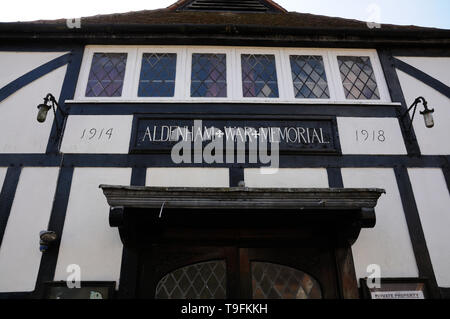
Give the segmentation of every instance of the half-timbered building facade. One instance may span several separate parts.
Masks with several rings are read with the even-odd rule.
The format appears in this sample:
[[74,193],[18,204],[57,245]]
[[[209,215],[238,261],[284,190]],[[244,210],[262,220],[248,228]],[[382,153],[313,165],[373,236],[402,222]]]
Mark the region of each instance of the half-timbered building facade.
[[419,291],[426,298],[448,298],[450,285],[450,87],[450,31],[412,26],[378,25],[359,21],[289,12],[270,0],[234,1],[182,0],[165,9],[88,17],[77,20],[36,21],[29,23],[0,23],[0,298],[69,297],[69,293],[56,284],[61,281],[95,286],[84,297],[106,297],[102,283],[112,283],[115,298],[289,298],[364,298],[365,278],[380,277],[396,291]]

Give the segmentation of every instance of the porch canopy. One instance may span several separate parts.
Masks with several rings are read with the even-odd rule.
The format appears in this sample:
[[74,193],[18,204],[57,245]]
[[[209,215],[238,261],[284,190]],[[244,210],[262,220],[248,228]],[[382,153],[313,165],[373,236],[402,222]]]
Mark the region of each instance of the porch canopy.
[[285,188],[196,188],[124,186],[100,185],[110,207],[109,219],[111,227],[118,227],[124,245],[132,245],[144,241],[171,240],[187,239],[181,236],[180,229],[188,229],[191,239],[200,240],[213,239],[220,240],[225,228],[228,235],[232,229],[237,237],[251,239],[257,234],[263,237],[275,236],[279,239],[288,239],[292,236],[300,236],[306,232],[313,232],[317,235],[323,234],[329,237],[333,234],[351,244],[355,242],[362,228],[373,228],[376,222],[375,207],[379,198],[386,191],[382,189],[343,189]]

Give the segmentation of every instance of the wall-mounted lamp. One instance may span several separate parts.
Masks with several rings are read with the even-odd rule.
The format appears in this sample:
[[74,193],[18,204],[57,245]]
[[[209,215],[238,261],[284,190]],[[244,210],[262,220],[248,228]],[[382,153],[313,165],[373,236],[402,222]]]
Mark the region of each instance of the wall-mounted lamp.
[[51,107],[55,116],[55,119],[58,131],[60,131],[60,127],[56,115],[56,110],[57,110],[64,116],[67,114],[60,108],[58,103],[53,95],[49,93],[44,99],[44,103],[37,106],[38,110],[39,110],[37,116],[37,121],[41,123],[45,122],[49,110],[50,110]]
[[406,116],[411,110],[412,109],[414,109],[413,112],[409,129],[411,129],[412,125],[417,109],[418,105],[421,101],[424,107],[424,110],[420,112],[424,117],[425,124],[427,128],[433,128],[434,126],[434,121],[433,117],[434,109],[429,109],[427,103],[427,101],[422,97],[418,97],[410,107],[402,116],[402,118]]
[[50,245],[56,241],[58,237],[56,233],[54,231],[50,231],[46,230],[47,231],[41,231],[39,235],[40,235],[40,251],[44,253],[44,252],[48,251]]

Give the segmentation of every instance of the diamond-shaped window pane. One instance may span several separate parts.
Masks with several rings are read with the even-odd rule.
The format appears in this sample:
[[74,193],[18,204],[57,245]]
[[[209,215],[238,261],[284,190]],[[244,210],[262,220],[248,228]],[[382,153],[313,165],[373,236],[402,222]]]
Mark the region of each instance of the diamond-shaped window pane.
[[176,65],[177,55],[174,53],[144,53],[142,57],[142,64],[139,83],[138,94],[139,97],[173,97],[175,88]]
[[127,53],[94,53],[86,90],[86,97],[120,97],[122,93],[123,84],[125,73],[127,57]]
[[319,283],[313,278],[307,274],[298,270],[285,266],[263,262],[251,262],[252,279],[253,299],[321,299],[322,297],[321,289]]
[[345,93],[347,99],[362,100],[367,99],[376,100],[380,99],[380,96],[371,62],[369,57],[343,56],[339,56],[338,61],[343,85]]
[[226,54],[193,54],[192,57],[191,90],[191,97],[227,97],[226,68]]
[[195,264],[180,268],[164,276],[159,282],[156,289],[155,298],[158,299],[226,299],[226,263],[222,260],[208,262]]
[[290,56],[291,70],[294,88],[294,93],[296,98],[313,99],[326,99],[330,98],[326,75],[323,60],[321,56]]
[[243,96],[246,97],[279,98],[276,65],[274,55],[263,55],[243,54],[241,57],[242,77],[243,91]]

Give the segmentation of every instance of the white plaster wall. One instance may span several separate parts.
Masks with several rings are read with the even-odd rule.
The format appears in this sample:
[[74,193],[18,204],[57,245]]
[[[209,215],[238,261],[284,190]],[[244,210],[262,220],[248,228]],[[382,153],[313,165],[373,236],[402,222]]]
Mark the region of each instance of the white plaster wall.
[[75,168],[72,183],[64,227],[54,280],[66,280],[69,274],[66,270],[68,265],[75,264],[81,266],[81,281],[119,281],[123,246],[121,242],[117,228],[109,227],[109,206],[103,193],[99,187],[99,184],[130,185],[131,173],[131,168]]
[[441,169],[419,168],[408,169],[408,170],[414,194],[430,256],[438,285],[442,287],[450,287],[450,197],[443,173]]
[[249,187],[270,188],[274,187],[281,188],[329,188],[327,171],[323,168],[300,168],[298,169],[280,169],[274,174],[261,174],[260,169],[245,169],[244,172],[245,185]]
[[416,68],[440,81],[450,87],[450,58],[446,57],[395,57],[400,60]]
[[[398,75],[407,104],[411,105],[418,96],[423,96],[428,102],[428,107],[435,109],[434,115],[435,126],[430,129],[425,127],[423,116],[419,113],[424,107],[420,104],[413,123],[414,129],[421,151],[423,155],[446,155],[450,154],[450,145],[449,141],[450,131],[450,127],[449,123],[450,117],[450,100],[432,88],[417,80],[401,71],[397,70]],[[449,71],[450,65],[447,68]]]
[[95,116],[78,115],[74,116],[69,116],[66,124],[63,141],[61,147],[61,152],[66,153],[79,153],[128,154],[132,127],[133,116],[123,116],[109,115]]
[[43,103],[43,99],[47,93],[52,93],[57,100],[60,94],[67,67],[63,66],[29,84],[0,103],[0,153],[45,153],[50,133],[53,120],[53,113],[49,110],[46,122],[42,123],[37,122],[36,117],[38,112],[37,105]]
[[394,118],[362,118],[338,117],[337,119],[340,141],[343,154],[357,154],[380,155],[400,155],[407,154],[398,119]]
[[148,168],[146,178],[146,186],[165,187],[229,187],[229,168]]
[[346,188],[381,188],[386,190],[386,194],[381,196],[375,209],[376,215],[376,226],[372,229],[363,229],[358,239],[352,248],[355,266],[356,274],[358,278],[363,278],[370,275],[366,271],[368,265],[377,264],[381,266],[381,277],[418,277],[418,271],[415,259],[399,192],[395,176],[393,169],[387,168],[347,168],[342,170],[343,181]]
[[27,73],[54,59],[67,53],[68,52],[0,52],[0,88],[4,87],[13,81]]
[[0,193],[2,190],[2,188],[4,181],[7,171],[8,168],[6,167],[0,167]]
[[30,291],[34,290],[42,254],[39,250],[39,232],[47,229],[53,203],[59,169],[57,168],[23,168],[20,177],[14,201],[11,210],[0,251],[0,292]]

